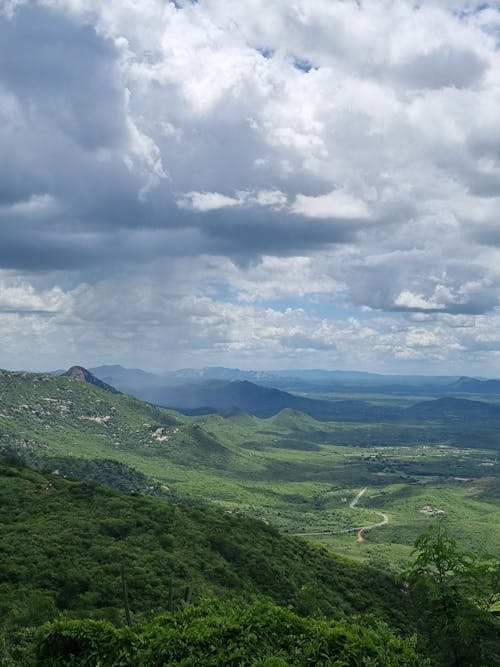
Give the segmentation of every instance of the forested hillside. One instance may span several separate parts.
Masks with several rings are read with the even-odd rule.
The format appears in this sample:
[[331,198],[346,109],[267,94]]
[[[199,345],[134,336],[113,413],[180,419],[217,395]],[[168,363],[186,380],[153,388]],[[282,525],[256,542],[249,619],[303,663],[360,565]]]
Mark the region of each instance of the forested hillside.
[[[208,510],[171,505],[160,500],[125,494],[91,483],[71,482],[52,475],[44,475],[4,459],[0,466],[0,519],[3,529],[0,544],[3,564],[0,573],[0,603],[3,639],[2,665],[24,665],[33,650],[32,634],[20,631],[53,619],[103,618],[119,627],[128,621],[141,624],[163,610],[180,611],[188,601],[197,604],[206,597],[233,601],[235,610],[257,598],[287,607],[304,616],[321,614],[338,619],[366,613],[390,624],[395,631],[409,636],[416,627],[408,600],[394,580],[378,572],[333,555],[302,540],[284,536],[264,523]],[[348,644],[361,633],[372,643],[377,631],[353,627],[351,640],[348,622],[336,630],[301,619],[271,606],[247,612],[247,621],[235,632],[241,656],[274,652],[280,633],[279,622],[293,635],[310,630],[323,639],[345,635]],[[58,663],[54,657],[54,647],[45,636],[37,664],[99,664],[95,662],[70,662],[70,645],[84,641],[78,650],[86,653],[84,636],[90,625],[75,626],[77,635],[68,640],[68,626],[64,625],[54,646],[61,644]],[[215,607],[187,614],[199,634],[209,636],[215,615],[231,627],[236,623],[233,610]],[[273,636],[257,651],[246,635],[257,631],[263,609],[274,624]],[[165,642],[164,652],[173,640],[162,624],[144,630],[150,642]],[[91,632],[96,651],[104,651],[110,634],[103,625]],[[186,638],[174,641],[193,645],[184,650],[199,656],[203,649],[187,630]],[[134,656],[127,663],[101,662],[105,664],[165,664]],[[217,640],[217,651],[223,651],[227,628]],[[299,642],[293,652],[307,649],[297,637],[289,642]],[[189,664],[253,664],[253,662],[218,662]],[[189,621],[174,621],[178,632]],[[399,646],[387,628],[382,632]],[[397,665],[418,664],[411,661],[393,662]],[[375,656],[383,649],[381,645],[373,650]],[[60,632],[55,625],[49,634]],[[319,651],[318,645],[307,650]],[[43,655],[53,656],[44,662]]]
[[120,580],[122,564],[126,571],[132,612],[139,618],[165,610],[172,581],[175,600],[180,601],[189,587],[189,598],[196,601],[205,596],[243,596],[264,595],[280,604],[290,605],[299,613],[307,614],[319,611],[332,616],[371,611],[395,625],[406,625],[408,611],[404,595],[389,577],[333,555],[302,540],[285,536],[261,522],[209,510],[172,505],[156,499],[125,494],[90,483],[72,482],[3,462],[0,468],[0,519],[3,527],[2,540],[1,602],[4,619],[9,625],[39,623],[64,611],[73,616],[95,616],[119,622],[123,619],[123,600]]

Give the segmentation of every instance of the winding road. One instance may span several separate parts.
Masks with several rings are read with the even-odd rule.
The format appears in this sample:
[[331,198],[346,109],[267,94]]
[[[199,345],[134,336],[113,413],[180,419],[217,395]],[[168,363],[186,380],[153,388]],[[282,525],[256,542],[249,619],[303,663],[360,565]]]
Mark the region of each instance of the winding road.
[[[389,520],[387,514],[379,511],[374,510],[372,511],[383,519],[379,522],[358,527],[352,527],[338,531],[325,531],[317,532],[295,533],[299,536],[323,536],[334,535],[356,531],[357,533],[357,541],[360,542],[364,541],[363,533],[369,530],[388,524]],[[368,487],[364,487],[361,491],[358,492],[349,504],[349,509],[355,509],[359,501],[366,491]]]
[[349,504],[350,509],[354,509],[362,496],[367,490],[367,487],[365,487],[357,494]]

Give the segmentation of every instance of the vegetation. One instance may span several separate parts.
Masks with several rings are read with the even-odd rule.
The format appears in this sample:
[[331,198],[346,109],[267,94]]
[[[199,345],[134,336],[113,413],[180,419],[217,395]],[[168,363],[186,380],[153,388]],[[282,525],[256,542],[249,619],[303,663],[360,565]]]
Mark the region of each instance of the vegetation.
[[439,526],[432,527],[416,540],[416,552],[413,562],[404,576],[408,581],[420,621],[421,637],[427,651],[434,655],[439,664],[461,667],[480,665],[486,667],[500,663],[500,622],[491,612],[494,604],[500,600],[500,559],[490,556],[478,557],[475,553],[463,551],[453,539]]
[[196,607],[188,606],[173,614],[164,614],[150,623],[132,630],[118,629],[106,623],[87,621],[73,622],[63,621],[44,626],[37,635],[36,646],[37,665],[44,667],[90,666],[98,664],[108,667],[163,667],[169,665],[195,666],[268,667],[346,665],[362,667],[420,667],[428,663],[416,655],[413,639],[399,640],[385,624],[372,619],[331,622],[321,619],[302,618],[290,611],[268,602],[257,602],[245,605],[216,601],[203,603]]
[[[416,556],[405,577],[410,591],[377,571],[337,557],[295,538],[285,536],[261,522],[202,509],[170,505],[158,499],[126,494],[90,483],[72,482],[3,461],[0,467],[0,520],[4,528],[0,545],[4,566],[0,572],[1,627],[0,638],[0,664],[4,667],[59,665],[145,665],[249,665],[275,667],[290,665],[426,665],[426,654],[436,666],[492,667],[499,661],[499,619],[487,609],[499,598],[499,560],[463,552],[445,533],[429,531],[418,540]],[[148,619],[166,609],[172,610],[152,621]],[[52,622],[35,632],[32,628],[48,620]],[[473,636],[475,651],[469,649]],[[185,606],[191,597],[195,604]]]
[[[170,501],[197,506],[214,506],[230,513],[255,517],[291,534],[314,534],[307,538],[387,570],[404,570],[416,537],[439,516],[445,516],[449,532],[476,552],[494,552],[500,540],[500,508],[498,502],[500,459],[497,449],[486,449],[487,443],[498,445],[498,427],[473,417],[466,420],[377,423],[319,422],[304,414],[288,410],[264,420],[239,412],[225,418],[213,414],[191,418],[147,404],[128,396],[111,394],[77,379],[22,373],[0,372],[0,450],[12,452],[36,468],[87,481],[93,480],[125,491],[158,496]],[[364,542],[357,542],[355,528],[380,521],[378,511],[388,514],[388,524],[364,534]],[[368,489],[354,511],[349,505],[350,500],[364,487]],[[372,396],[368,399],[375,403],[398,401],[397,397]],[[445,514],[430,515],[424,510],[429,507]]]
[[[481,439],[464,448],[437,438],[444,426],[439,421],[401,424],[320,422],[288,409],[266,420],[236,412],[227,418],[210,415],[189,418],[70,378],[0,372],[0,449],[11,458],[0,460],[0,519],[3,529],[0,541],[0,664],[4,667],[34,664],[185,664],[303,665],[308,664],[425,664],[424,655],[438,666],[491,667],[500,662],[498,617],[499,561],[485,554],[496,550],[500,536],[500,463],[496,449],[480,449]],[[451,439],[462,427],[456,418],[450,425]],[[331,549],[355,556],[356,561],[336,556]],[[399,584],[394,583],[394,570],[405,571]],[[485,421],[489,442],[498,437]],[[222,650],[234,638],[234,655]],[[417,633],[418,660],[410,638]],[[330,552],[311,544],[311,539],[324,543]],[[418,536],[412,563],[408,566],[412,546]],[[422,533],[432,522],[440,528]]]
[[124,602],[121,566],[125,571],[131,616],[136,622],[168,608],[170,596],[177,603],[184,598],[187,585],[193,602],[205,597],[235,597],[248,600],[257,595],[291,607],[302,615],[320,612],[333,617],[371,611],[395,626],[407,626],[408,608],[404,595],[389,577],[329,553],[304,541],[282,535],[262,522],[203,509],[171,505],[153,498],[125,494],[90,483],[76,483],[5,463],[0,466],[0,521],[2,525],[0,544],[3,565],[0,571],[0,613],[4,628],[35,625],[58,616],[103,618],[118,623],[124,622]]

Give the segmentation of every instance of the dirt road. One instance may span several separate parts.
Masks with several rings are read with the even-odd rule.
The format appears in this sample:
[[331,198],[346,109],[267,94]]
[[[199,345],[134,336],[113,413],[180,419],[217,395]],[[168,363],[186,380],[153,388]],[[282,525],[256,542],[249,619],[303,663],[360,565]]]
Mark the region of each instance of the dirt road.
[[[383,519],[379,522],[359,527],[351,527],[346,529],[335,531],[322,531],[314,532],[296,533],[297,536],[308,536],[312,537],[317,536],[328,536],[357,531],[357,541],[360,542],[364,541],[363,533],[369,530],[388,524],[389,520],[387,514],[374,510],[372,511]],[[349,508],[355,509],[359,501],[366,491],[368,487],[365,487],[355,495],[353,499],[349,504]]]
[[359,529],[357,533],[357,541],[361,543],[364,539],[363,534],[365,531],[380,527],[388,523],[388,515],[382,512],[375,511],[376,514],[382,517],[382,521],[372,524],[364,526]]
[[367,486],[359,492],[349,504],[350,509],[354,509],[362,496],[367,490]]

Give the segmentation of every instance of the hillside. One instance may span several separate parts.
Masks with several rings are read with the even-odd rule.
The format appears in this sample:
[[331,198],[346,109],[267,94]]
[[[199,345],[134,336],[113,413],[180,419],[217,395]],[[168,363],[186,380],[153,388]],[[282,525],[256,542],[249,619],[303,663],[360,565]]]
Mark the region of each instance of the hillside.
[[163,410],[129,396],[117,394],[75,377],[70,377],[0,371],[0,451],[18,451],[28,461],[34,462],[54,457],[99,458],[117,458],[126,464],[135,464],[137,459],[150,460],[167,458],[184,466],[196,462],[219,469],[232,463],[238,456],[237,451],[224,446],[200,427],[181,415]]
[[465,376],[460,378],[446,387],[447,391],[455,393],[474,394],[485,394],[500,395],[500,380],[492,379],[484,380],[486,379],[479,379]]
[[306,615],[319,611],[333,617],[370,610],[395,625],[406,626],[408,612],[404,596],[391,579],[375,571],[335,556],[298,539],[284,536],[262,522],[211,511],[172,505],[155,499],[128,495],[93,484],[72,482],[0,461],[0,520],[3,528],[0,543],[3,565],[0,575],[0,595],[3,624],[12,625],[39,623],[65,611],[71,616],[93,616],[121,622],[123,618],[123,602],[120,579],[121,564],[125,566],[132,612],[138,618],[166,609],[170,578],[173,582],[175,600],[179,601],[189,585],[191,599],[197,600],[204,596],[249,598],[258,594]]
[[201,408],[211,408],[213,412],[222,412],[234,409],[238,409],[263,418],[271,416],[286,408],[290,408],[326,417],[331,414],[331,408],[329,403],[295,396],[277,389],[261,386],[247,380],[235,381],[211,380],[202,383],[159,388],[146,390],[139,392],[142,398],[161,406],[184,410],[193,410]]
[[[215,507],[232,513],[255,517],[291,534],[303,534],[368,563],[382,563],[385,570],[404,568],[415,538],[427,525],[430,517],[421,510],[429,505],[443,510],[452,529],[461,532],[470,548],[494,552],[498,543],[499,507],[491,502],[494,485],[500,474],[498,422],[470,416],[466,419],[429,418],[407,415],[406,421],[381,422],[353,421],[317,421],[301,412],[285,410],[266,420],[235,410],[228,419],[216,414],[193,418],[152,406],[129,396],[114,394],[77,379],[40,374],[0,372],[0,450],[17,455],[34,467],[64,477],[98,482],[125,491],[157,496],[178,503]],[[377,523],[380,511],[389,515],[389,523],[369,532],[367,540],[356,542],[356,527]],[[349,504],[364,486],[369,489],[355,510]]]

